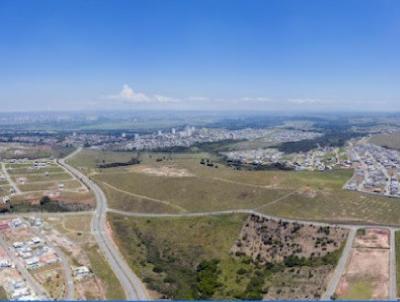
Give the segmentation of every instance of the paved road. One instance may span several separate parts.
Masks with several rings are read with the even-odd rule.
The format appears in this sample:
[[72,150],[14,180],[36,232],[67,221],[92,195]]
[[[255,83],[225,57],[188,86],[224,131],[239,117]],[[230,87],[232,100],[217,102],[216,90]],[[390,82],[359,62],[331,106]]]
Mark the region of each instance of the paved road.
[[157,218],[168,217],[195,217],[212,216],[216,216],[234,214],[253,214],[270,219],[276,220],[280,220],[291,223],[308,224],[318,226],[329,226],[333,227],[336,226],[349,229],[354,228],[364,228],[379,227],[396,230],[400,229],[398,226],[392,225],[383,225],[359,223],[353,221],[349,222],[341,221],[317,221],[309,220],[293,219],[270,215],[261,213],[256,210],[246,209],[224,210],[219,211],[201,212],[175,213],[151,213],[129,212],[111,208],[107,208],[107,212],[114,213],[127,216],[136,217],[153,217]]
[[352,248],[352,246],[357,230],[357,228],[353,227],[355,228],[351,228],[344,248],[340,259],[331,278],[328,283],[327,288],[324,294],[321,299],[322,300],[330,300],[331,298],[334,294],[336,290],[339,283],[341,277],[345,271],[346,265],[349,259]]
[[389,299],[392,300],[396,300],[397,298],[397,286],[396,265],[395,236],[395,230],[391,228],[390,233],[390,252],[389,271],[390,275],[389,294]]
[[14,189],[14,190],[17,194],[21,194],[21,191],[16,184],[12,179],[9,174],[6,168],[4,163],[2,162],[1,164],[3,173],[9,183]]
[[[352,244],[356,234],[357,229],[375,226],[385,227],[391,230],[390,273],[390,287],[389,291],[390,299],[396,299],[396,271],[395,262],[394,237],[394,230],[399,229],[394,226],[388,225],[383,226],[379,225],[351,222],[347,223],[343,222],[321,222],[293,219],[289,219],[263,214],[251,209],[242,209],[191,213],[163,214],[135,213],[108,208],[106,198],[101,190],[97,185],[76,169],[67,165],[63,159],[60,163],[90,188],[95,193],[98,204],[92,222],[92,230],[100,246],[105,253],[113,269],[116,273],[127,294],[128,299],[147,299],[146,292],[140,280],[135,275],[128,277],[131,272],[120,254],[117,248],[105,229],[106,223],[106,212],[109,212],[132,217],[185,217],[214,216],[232,214],[255,214],[266,218],[306,224],[312,224],[318,226],[338,226],[348,228],[350,231],[340,259],[331,279],[329,280],[326,291],[322,297],[322,300],[329,300],[334,294],[344,272],[351,253]],[[116,264],[114,260],[119,258],[120,262]],[[73,153],[79,152],[79,150]]]
[[107,229],[106,215],[107,205],[107,200],[101,189],[92,181],[89,178],[73,167],[64,162],[65,160],[80,152],[81,147],[67,157],[59,161],[59,163],[73,174],[85,184],[95,195],[97,203],[97,206],[92,219],[91,226],[91,230],[99,246],[106,258],[115,274],[119,280],[125,292],[126,298],[129,300],[149,300],[147,292],[142,282],[132,271],[119,251]]

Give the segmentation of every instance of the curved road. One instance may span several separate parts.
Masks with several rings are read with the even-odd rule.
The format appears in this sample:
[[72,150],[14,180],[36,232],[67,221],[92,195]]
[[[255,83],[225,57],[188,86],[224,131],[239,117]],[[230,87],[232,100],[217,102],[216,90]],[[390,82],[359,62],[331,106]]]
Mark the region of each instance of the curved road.
[[78,149],[65,158],[60,160],[59,163],[88,187],[95,194],[97,205],[91,223],[91,230],[99,246],[102,251],[124,290],[127,300],[149,300],[147,292],[142,282],[132,271],[119,251],[107,229],[106,213],[107,209],[107,200],[101,189],[92,181],[78,170],[64,162],[64,161],[80,152],[81,148]]
[[394,239],[394,231],[399,229],[391,225],[384,225],[367,224],[351,222],[347,224],[343,222],[320,222],[283,218],[260,213],[255,209],[242,209],[192,213],[164,214],[160,214],[138,213],[122,211],[108,208],[106,198],[100,187],[79,171],[65,163],[65,160],[73,156],[81,150],[80,148],[59,162],[64,167],[93,191],[96,197],[97,205],[92,221],[92,231],[99,245],[125,290],[127,299],[132,300],[147,300],[148,298],[145,288],[140,280],[129,268],[109,234],[106,227],[106,212],[135,217],[185,217],[208,216],[230,214],[256,214],[271,219],[282,219],[289,222],[294,222],[308,224],[312,224],[318,226],[340,226],[349,229],[349,234],[341,256],[332,276],[329,281],[322,300],[330,300],[333,296],[343,274],[350,256],[352,245],[358,228],[378,227],[383,227],[390,229],[390,272],[389,299],[395,299],[397,295],[396,286],[395,248]]

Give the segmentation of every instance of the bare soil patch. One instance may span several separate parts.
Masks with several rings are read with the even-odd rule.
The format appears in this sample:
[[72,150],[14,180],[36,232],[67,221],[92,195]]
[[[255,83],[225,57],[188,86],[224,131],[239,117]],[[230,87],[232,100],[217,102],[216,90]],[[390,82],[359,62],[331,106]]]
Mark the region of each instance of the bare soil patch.
[[389,241],[389,230],[377,228],[366,228],[358,231],[353,246],[350,259],[345,272],[340,281],[336,294],[341,299],[387,299],[389,286]]
[[369,228],[364,230],[360,230],[360,231],[356,238],[355,237],[354,247],[375,248],[381,248],[388,249],[390,244],[389,241],[389,234],[390,236],[389,230],[385,229],[371,228]]
[[131,168],[130,171],[140,173],[157,176],[172,177],[193,177],[194,175],[186,169],[182,168],[178,168],[173,166],[163,166],[155,167],[143,165],[141,166],[136,166]]

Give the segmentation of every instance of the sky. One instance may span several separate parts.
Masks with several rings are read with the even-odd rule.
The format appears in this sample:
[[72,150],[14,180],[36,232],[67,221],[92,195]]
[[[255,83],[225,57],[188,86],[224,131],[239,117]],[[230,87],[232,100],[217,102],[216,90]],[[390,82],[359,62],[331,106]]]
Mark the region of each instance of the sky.
[[276,0],[167,0],[91,1],[1,0],[0,5],[0,111],[75,110],[188,110],[336,111],[400,111],[400,1],[340,0]]

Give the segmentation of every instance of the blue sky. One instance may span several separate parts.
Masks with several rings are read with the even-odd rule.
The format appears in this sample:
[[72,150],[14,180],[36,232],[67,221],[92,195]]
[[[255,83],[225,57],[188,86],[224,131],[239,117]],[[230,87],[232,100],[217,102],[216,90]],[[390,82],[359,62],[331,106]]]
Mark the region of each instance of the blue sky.
[[202,0],[92,1],[57,1],[1,0],[0,5],[0,111],[44,110],[121,109],[133,110],[144,109],[187,109],[316,110],[400,110],[400,1],[369,0],[267,1]]

